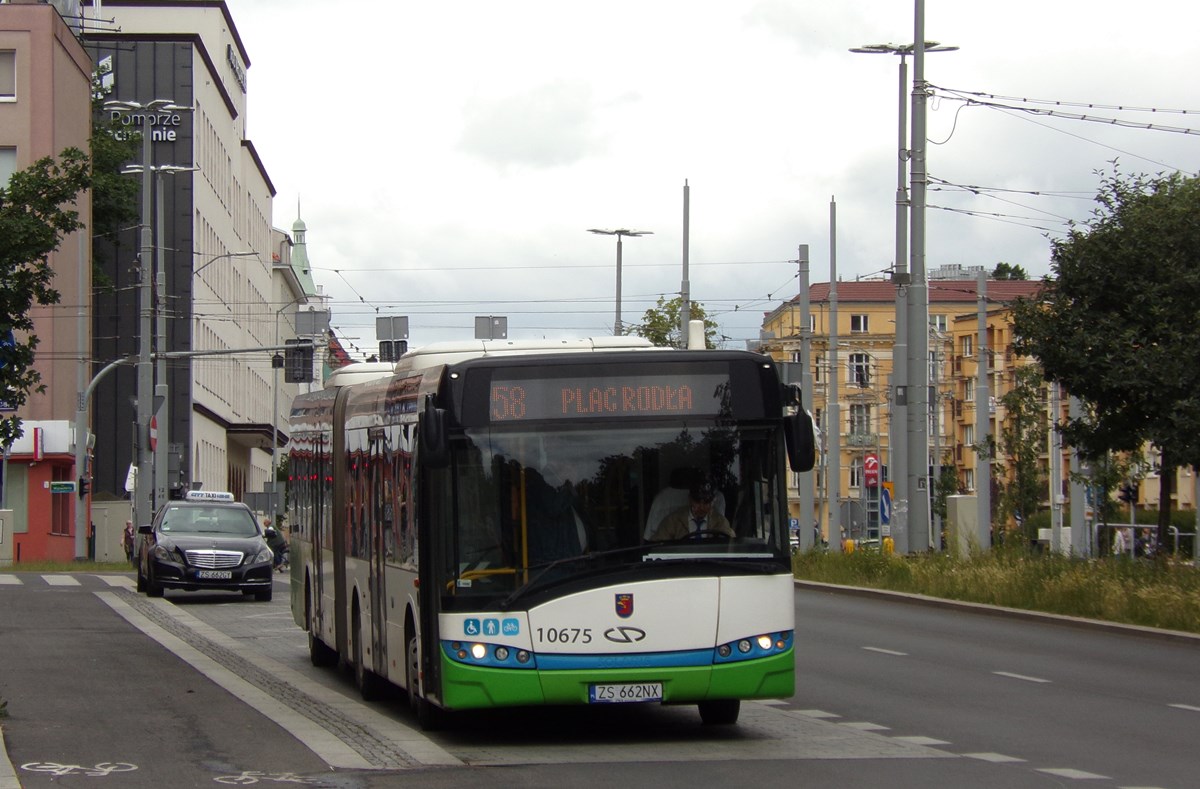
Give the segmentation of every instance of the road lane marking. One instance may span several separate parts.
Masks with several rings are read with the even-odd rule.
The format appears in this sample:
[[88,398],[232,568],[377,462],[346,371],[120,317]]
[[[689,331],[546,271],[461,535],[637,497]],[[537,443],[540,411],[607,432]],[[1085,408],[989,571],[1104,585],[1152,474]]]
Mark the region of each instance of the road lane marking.
[[888,649],[869,646],[864,646],[862,649],[888,655],[899,656],[907,656],[908,653]]
[[890,729],[890,727],[885,726],[869,722],[844,722],[839,725],[849,728],[861,731],[885,731]]
[[1200,712],[1200,707],[1195,706],[1186,704],[1171,704],[1167,706],[1188,711]]
[[1036,771],[1063,778],[1081,780],[1111,780],[1110,776],[1105,776],[1071,768],[1036,768]]
[[1023,762],[1027,760],[992,752],[979,752],[977,753],[966,753],[961,755],[966,758],[971,758],[993,763],[1008,763]]
[[22,581],[18,576],[10,574],[0,574],[0,585],[21,585]]
[[72,575],[42,575],[43,580],[50,586],[81,586],[80,581]]
[[924,736],[898,736],[891,739],[915,745],[936,746],[950,745],[950,741]]
[[133,589],[134,585],[133,579],[127,576],[121,576],[101,575],[96,577],[100,578],[104,583],[111,587]]
[[828,719],[842,717],[838,714],[832,713],[816,709],[810,709],[806,710],[798,710],[797,713],[806,717],[821,719]]
[[1051,680],[1024,675],[1020,674],[1001,671],[991,672],[996,675],[1020,680],[1035,683],[1050,683]]

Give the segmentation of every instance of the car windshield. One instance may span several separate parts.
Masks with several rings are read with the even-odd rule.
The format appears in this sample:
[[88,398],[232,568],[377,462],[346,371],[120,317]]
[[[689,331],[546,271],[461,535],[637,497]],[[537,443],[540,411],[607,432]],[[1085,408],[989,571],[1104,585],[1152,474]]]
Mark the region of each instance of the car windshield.
[[164,533],[175,534],[207,534],[240,537],[250,537],[258,534],[257,525],[249,511],[239,507],[214,507],[178,506],[168,508],[160,523],[159,530]]

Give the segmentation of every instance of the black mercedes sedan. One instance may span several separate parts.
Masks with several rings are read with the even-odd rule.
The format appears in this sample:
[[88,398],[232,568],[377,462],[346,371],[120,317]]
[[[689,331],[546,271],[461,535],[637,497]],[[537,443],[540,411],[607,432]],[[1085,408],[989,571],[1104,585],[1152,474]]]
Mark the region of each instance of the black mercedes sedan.
[[273,589],[273,555],[267,543],[271,530],[263,531],[253,513],[245,504],[236,502],[230,493],[210,491],[190,491],[185,500],[169,502],[160,509],[152,524],[140,525],[136,588],[152,597],[161,597],[166,589],[240,591],[261,601],[271,601]]

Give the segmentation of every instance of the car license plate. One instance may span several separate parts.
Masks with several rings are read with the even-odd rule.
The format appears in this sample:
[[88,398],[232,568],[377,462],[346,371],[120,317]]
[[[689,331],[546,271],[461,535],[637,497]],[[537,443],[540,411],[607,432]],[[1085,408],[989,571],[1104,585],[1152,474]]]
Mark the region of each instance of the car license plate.
[[589,689],[589,703],[629,703],[663,701],[663,686],[661,682],[644,683],[592,684]]
[[218,580],[230,580],[232,577],[232,570],[197,570],[197,579]]

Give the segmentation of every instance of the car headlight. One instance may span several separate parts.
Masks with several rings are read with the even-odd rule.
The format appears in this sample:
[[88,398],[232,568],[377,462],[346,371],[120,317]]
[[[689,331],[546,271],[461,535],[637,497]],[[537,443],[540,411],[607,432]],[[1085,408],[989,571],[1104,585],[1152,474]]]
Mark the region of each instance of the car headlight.
[[155,545],[151,551],[151,556],[156,559],[169,562],[177,562],[178,558],[170,548],[160,543]]
[[268,563],[273,561],[273,552],[267,547],[262,547],[254,556],[251,563],[255,564],[260,563]]

